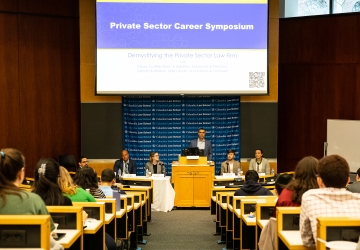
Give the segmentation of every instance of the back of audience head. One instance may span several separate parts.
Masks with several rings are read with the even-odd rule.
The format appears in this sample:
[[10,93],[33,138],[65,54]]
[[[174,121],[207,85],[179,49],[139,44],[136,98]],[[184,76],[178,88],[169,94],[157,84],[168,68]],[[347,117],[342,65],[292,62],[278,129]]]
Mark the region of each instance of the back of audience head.
[[98,187],[98,182],[97,175],[94,169],[90,167],[86,167],[79,170],[78,174],[77,172],[77,177],[75,181],[77,185],[83,188],[84,189],[97,189]]
[[360,168],[358,168],[357,172],[356,181],[360,181]]
[[3,206],[6,202],[5,194],[15,194],[20,191],[20,190],[15,183],[16,182],[20,184],[22,182],[25,175],[24,170],[25,172],[25,158],[19,150],[11,148],[0,149],[0,195],[3,199]]
[[60,175],[58,179],[58,183],[60,187],[62,192],[71,196],[72,194],[73,196],[76,192],[76,186],[71,177],[69,173],[65,167],[60,166]]
[[277,193],[277,195],[280,195],[282,191],[293,178],[291,175],[287,174],[282,174],[278,176],[275,182],[275,189]]
[[248,170],[245,175],[245,179],[246,183],[247,181],[251,181],[258,182],[259,181],[259,177],[258,173],[254,170]]
[[294,179],[288,184],[287,189],[293,191],[292,198],[295,203],[301,204],[301,200],[302,196],[307,190],[311,189],[315,189],[319,187],[317,183],[316,177],[318,172],[317,168],[318,164],[318,160],[314,157],[308,156],[300,160],[297,165],[295,169]]
[[107,168],[103,170],[101,176],[101,182],[103,183],[107,183],[112,184],[115,180],[116,177],[114,171],[112,169],[108,168]]
[[342,157],[338,155],[331,155],[323,158],[319,161],[318,168],[318,183],[320,187],[344,188],[348,183],[350,181],[349,176],[350,171],[349,166],[346,160]]
[[39,195],[44,201],[46,205],[62,205],[64,202],[64,197],[58,184],[58,179],[60,172],[60,167],[58,163],[54,160],[49,158],[41,158],[36,165],[34,173],[34,183],[33,192]]

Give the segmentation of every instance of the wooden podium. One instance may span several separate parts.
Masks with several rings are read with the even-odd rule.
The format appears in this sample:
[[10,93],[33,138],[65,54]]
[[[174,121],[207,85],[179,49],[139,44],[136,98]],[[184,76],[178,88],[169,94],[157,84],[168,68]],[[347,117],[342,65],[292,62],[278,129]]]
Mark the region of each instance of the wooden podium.
[[198,157],[190,156],[181,156],[178,163],[177,161],[172,164],[172,181],[174,185],[175,193],[175,206],[182,207],[210,207],[211,189],[212,181],[214,177],[214,165],[209,165],[207,161],[207,157],[203,156]]

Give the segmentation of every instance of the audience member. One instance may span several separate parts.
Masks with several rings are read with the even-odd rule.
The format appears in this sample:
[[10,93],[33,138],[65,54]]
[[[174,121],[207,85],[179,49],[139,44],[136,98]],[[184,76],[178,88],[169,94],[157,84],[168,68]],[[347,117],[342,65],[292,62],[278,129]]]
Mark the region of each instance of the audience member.
[[159,160],[159,156],[158,152],[152,152],[150,153],[149,162],[146,163],[145,168],[146,169],[151,173],[154,174],[164,174],[164,176],[166,175],[166,171],[165,164],[161,161]]
[[275,183],[275,193],[278,197],[279,196],[289,183],[289,182],[293,180],[293,177],[289,174],[281,174],[276,178]]
[[87,192],[82,188],[76,186],[73,181],[69,173],[65,168],[60,166],[60,175],[58,179],[58,183],[64,195],[71,199],[72,202],[94,202],[96,201],[94,197],[89,193]]
[[297,165],[295,169],[294,179],[289,183],[285,189],[284,188],[278,198],[273,215],[276,217],[276,207],[281,206],[300,206],[301,204],[302,195],[309,189],[317,189],[318,185],[316,180],[318,159],[310,156],[307,156],[300,160]]
[[114,172],[117,174],[119,173],[119,170],[121,170],[121,173],[128,174],[136,174],[137,170],[137,166],[135,161],[129,158],[129,154],[127,150],[122,150],[121,154],[121,158],[120,160],[116,160],[114,164],[113,171]]
[[89,162],[87,158],[85,156],[81,156],[79,159],[78,163],[79,167],[78,169],[85,168],[83,167],[88,167],[88,162]]
[[37,194],[44,200],[45,204],[49,206],[58,205],[72,205],[71,200],[67,197],[63,195],[59,185],[58,184],[58,178],[60,174],[60,167],[58,163],[54,160],[49,158],[42,158],[36,165],[34,173],[34,181],[32,193],[33,192]]
[[356,178],[356,182],[353,183],[347,186],[347,190],[354,193],[360,193],[360,167],[357,171]]
[[259,177],[258,173],[254,170],[248,170],[245,175],[245,182],[243,186],[234,193],[234,196],[254,196],[269,195],[273,195],[270,191],[270,190],[263,187],[262,186],[259,182]]
[[255,158],[250,160],[249,166],[249,170],[254,170],[258,172],[259,173],[265,173],[265,175],[270,175],[270,166],[268,160],[265,158],[263,158],[263,153],[262,149],[256,149],[255,152]]
[[101,183],[100,188],[104,193],[107,196],[113,196],[113,192],[112,185],[116,183],[115,175],[112,169],[108,168],[102,171],[101,178]]
[[360,217],[360,194],[347,191],[345,187],[350,180],[349,175],[349,165],[345,159],[338,155],[330,155],[321,159],[318,164],[318,173],[317,182],[320,188],[307,191],[303,194],[301,203],[300,224],[300,232],[304,246],[310,246],[316,244],[317,226],[317,217]]
[[232,149],[231,149],[227,151],[227,160],[223,162],[222,162],[221,166],[220,175],[223,175],[223,173],[233,173],[237,174],[239,169],[241,172],[241,164],[240,162],[235,160],[235,151]]
[[[0,214],[13,215],[47,215],[49,214],[43,199],[36,194],[24,191],[19,188],[25,177],[25,158],[19,150],[10,148],[0,149]],[[64,248],[50,236],[51,250],[59,250]],[[50,224],[50,229],[52,232],[55,228],[52,218]]]
[[91,195],[95,198],[106,198],[105,194],[102,191],[98,186],[98,182],[97,175],[94,169],[90,167],[86,167],[79,170],[77,174],[77,179],[76,177],[75,183],[80,187],[86,190],[88,189]]

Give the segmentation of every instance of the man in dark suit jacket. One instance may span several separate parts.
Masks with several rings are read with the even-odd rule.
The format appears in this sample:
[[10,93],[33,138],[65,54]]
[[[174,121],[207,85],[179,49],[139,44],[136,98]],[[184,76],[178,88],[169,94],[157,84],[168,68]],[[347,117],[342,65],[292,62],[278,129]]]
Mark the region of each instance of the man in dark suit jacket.
[[114,168],[114,173],[115,171],[117,175],[120,168],[122,174],[136,174],[136,162],[133,160],[129,159],[129,154],[127,150],[122,150],[121,157],[122,155],[122,158],[118,160],[115,161]]
[[198,131],[198,138],[190,141],[190,143],[189,147],[197,147],[204,150],[204,156],[207,156],[207,160],[210,161],[212,160],[212,154],[213,154],[211,141],[209,140],[205,140],[206,131],[202,128],[201,127]]

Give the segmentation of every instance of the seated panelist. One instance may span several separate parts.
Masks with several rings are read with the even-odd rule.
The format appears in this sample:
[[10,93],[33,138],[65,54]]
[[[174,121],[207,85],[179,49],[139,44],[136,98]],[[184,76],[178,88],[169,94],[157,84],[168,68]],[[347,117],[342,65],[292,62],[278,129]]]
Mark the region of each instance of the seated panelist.
[[254,170],[258,172],[259,173],[265,173],[266,175],[270,175],[270,166],[268,160],[265,158],[263,158],[263,153],[262,149],[256,149],[255,152],[255,159],[251,159],[249,166],[249,170]]
[[136,167],[137,169],[136,163],[134,160],[130,159],[129,154],[127,150],[122,150],[121,155],[121,159],[115,161],[113,169],[115,173],[119,174],[119,169],[121,170],[121,174],[136,174]]
[[150,153],[149,162],[146,163],[145,168],[146,169],[152,174],[164,174],[164,176],[166,176],[166,172],[165,165],[162,161],[159,160],[159,156],[158,152],[152,152]]
[[235,160],[235,151],[232,149],[231,149],[227,151],[227,160],[223,162],[222,162],[221,166],[220,175],[223,175],[223,173],[233,173],[237,174],[239,169],[240,169],[241,172],[241,166],[240,162]]

